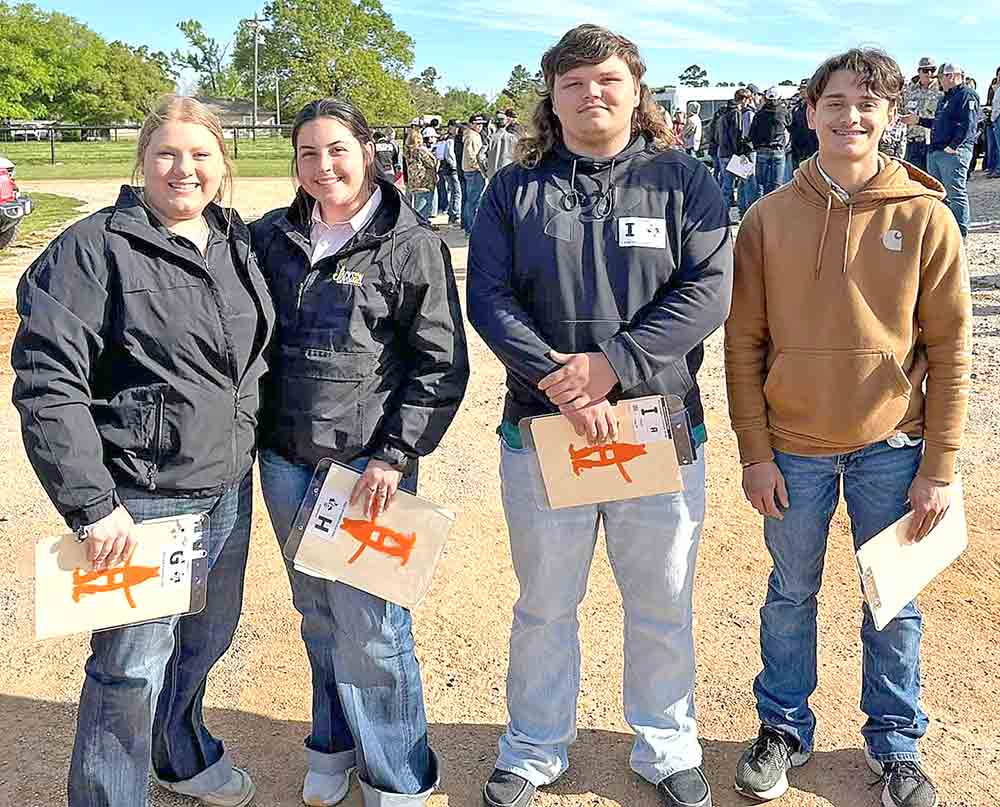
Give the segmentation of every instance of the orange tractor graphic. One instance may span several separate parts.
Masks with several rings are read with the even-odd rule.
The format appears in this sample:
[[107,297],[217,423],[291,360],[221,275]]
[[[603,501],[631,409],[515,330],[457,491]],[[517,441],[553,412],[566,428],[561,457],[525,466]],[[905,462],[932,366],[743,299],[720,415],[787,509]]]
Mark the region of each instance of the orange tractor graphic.
[[[123,592],[131,608],[136,608],[136,604],[131,592],[131,588],[148,580],[159,577],[160,567],[144,566],[132,566],[130,557],[121,565],[109,569],[87,572],[75,568],[73,574],[73,584],[72,597],[74,602],[79,602],[82,596],[119,590]],[[106,578],[104,583],[97,582],[102,578]]]
[[416,541],[416,533],[405,534],[380,525],[372,521],[344,518],[339,526],[361,544],[348,563],[352,565],[361,555],[365,549],[370,548],[387,556],[400,558],[400,566],[406,566]]
[[573,445],[569,445],[569,453],[573,471],[576,476],[580,476],[583,470],[594,468],[616,466],[627,484],[634,482],[624,467],[626,463],[648,453],[644,444],[613,443],[594,446],[586,446],[580,449],[575,449]]

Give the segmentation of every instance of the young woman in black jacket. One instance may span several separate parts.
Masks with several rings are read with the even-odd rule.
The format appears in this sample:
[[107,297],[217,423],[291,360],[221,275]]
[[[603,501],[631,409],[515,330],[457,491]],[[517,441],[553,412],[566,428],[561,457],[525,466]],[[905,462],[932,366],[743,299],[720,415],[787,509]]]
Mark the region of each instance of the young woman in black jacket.
[[216,805],[245,805],[255,789],[247,773],[232,766],[222,744],[204,726],[201,705],[207,673],[230,645],[239,618],[250,529],[258,390],[274,315],[268,292],[250,249],[248,230],[235,213],[218,205],[232,179],[222,131],[214,115],[192,98],[168,98],[146,120],[139,135],[136,174],[144,178],[144,187],[123,186],[116,203],[67,228],[29,268],[18,287],[18,311],[22,320],[13,348],[14,402],[21,415],[24,444],[33,467],[57,509],[86,543],[87,556],[97,570],[113,570],[129,557],[136,543],[135,522],[190,513],[207,513],[208,604],[203,612],[93,634],[69,776],[68,804],[72,807],[135,807],[146,804],[150,767],[160,785]]
[[[467,385],[469,366],[462,317],[448,249],[390,184],[376,177],[372,134],[362,114],[349,103],[327,99],[307,104],[293,124],[294,172],[301,186],[291,206],[269,213],[252,226],[254,248],[278,310],[278,330],[263,400],[261,474],[263,493],[278,540],[285,542],[318,460],[330,457],[364,472],[352,494],[373,521],[389,505],[398,487],[415,491],[418,459],[434,450],[455,416]],[[437,760],[428,746],[421,683],[408,610],[350,586],[307,576],[288,565],[294,605],[302,615],[302,634],[313,671],[313,715],[303,799],[307,805],[334,805],[347,794],[351,769],[357,766],[366,804],[423,805],[438,781]]]

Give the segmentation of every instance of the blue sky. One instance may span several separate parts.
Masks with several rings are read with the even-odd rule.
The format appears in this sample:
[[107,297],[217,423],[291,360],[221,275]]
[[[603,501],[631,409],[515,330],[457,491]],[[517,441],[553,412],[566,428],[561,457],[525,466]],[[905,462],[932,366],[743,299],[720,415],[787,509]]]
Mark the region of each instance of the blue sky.
[[[825,56],[857,44],[883,46],[911,73],[921,55],[959,61],[983,88],[1000,64],[1000,4],[994,0],[952,0],[951,4],[902,0],[714,0],[648,0],[628,4],[589,0],[440,0],[382,0],[398,26],[415,39],[415,73],[432,64],[443,77],[442,86],[466,86],[491,95],[501,90],[515,63],[536,70],[542,53],[562,32],[583,21],[604,24],[638,42],[647,63],[649,84],[676,83],[677,75],[692,62],[707,68],[710,81],[752,81],[762,86],[808,76]],[[73,15],[104,36],[169,51],[184,44],[176,23],[191,16],[200,19],[209,34],[225,42],[231,39],[238,20],[264,8],[246,0],[218,0],[214,3],[179,0],[167,3],[124,3],[119,0],[37,0],[35,5]]]

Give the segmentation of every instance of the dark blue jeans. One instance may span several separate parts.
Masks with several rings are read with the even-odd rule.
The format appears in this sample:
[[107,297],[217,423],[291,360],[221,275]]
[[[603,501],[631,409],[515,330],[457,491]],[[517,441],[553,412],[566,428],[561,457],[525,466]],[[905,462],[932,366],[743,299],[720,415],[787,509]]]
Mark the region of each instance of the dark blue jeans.
[[928,156],[928,145],[922,141],[908,141],[906,146],[905,155],[905,160],[926,172],[928,171],[927,154]]
[[203,722],[202,704],[208,672],[230,646],[240,617],[251,522],[253,475],[249,475],[220,496],[209,498],[180,498],[120,493],[125,507],[136,521],[193,513],[210,513],[209,533],[205,541],[210,568],[206,607],[199,613],[95,633],[91,640],[92,653],[87,663],[69,776],[68,799],[69,807],[138,807],[146,804],[150,766],[160,780],[183,783],[183,792],[196,795],[218,789],[231,778],[232,766],[222,742],[211,734]]
[[477,171],[464,172],[465,182],[463,193],[462,220],[462,226],[468,236],[472,230],[482,194],[485,188],[485,177]]
[[782,185],[784,181],[785,165],[785,156],[783,152],[770,152],[758,151],[756,161],[756,179],[761,195],[767,195]]
[[[775,451],[775,461],[785,478],[790,504],[782,519],[764,518],[764,538],[774,565],[761,615],[760,640],[763,668],[754,685],[760,723],[777,728],[796,739],[805,753],[813,749],[816,719],[807,701],[817,686],[817,595],[820,589],[829,527],[839,499],[841,480],[850,518],[855,550],[909,511],[908,490],[921,461],[922,446],[893,448],[883,441],[849,454],[821,457],[805,457]],[[868,606],[864,603],[861,636],[863,646],[861,708],[869,718],[861,730],[871,755],[879,761],[918,759],[917,741],[926,731],[928,720],[919,703],[921,614],[912,602],[880,632],[876,630]]]
[[[342,583],[316,578],[297,571],[285,560],[295,608],[302,615],[301,632],[312,670],[312,728],[306,742],[311,770],[331,774],[358,767],[366,805],[381,804],[404,807],[422,805],[437,783],[437,761],[429,747],[420,672],[415,651],[409,610]],[[274,452],[265,451],[259,456],[262,490],[278,542],[283,547],[315,469],[292,463]],[[400,487],[415,492],[416,475],[405,477]],[[368,462],[363,459],[354,465],[360,469]]]

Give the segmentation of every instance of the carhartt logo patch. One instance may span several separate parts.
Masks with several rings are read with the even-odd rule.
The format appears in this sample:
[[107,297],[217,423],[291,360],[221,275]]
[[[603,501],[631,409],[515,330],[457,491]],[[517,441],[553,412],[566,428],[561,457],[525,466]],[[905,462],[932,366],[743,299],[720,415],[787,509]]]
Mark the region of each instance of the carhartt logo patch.
[[361,286],[363,281],[363,273],[341,269],[336,272],[332,278],[334,282],[342,284],[357,286]]
[[888,250],[894,252],[902,252],[903,244],[903,236],[900,230],[889,230],[882,236],[882,245]]

